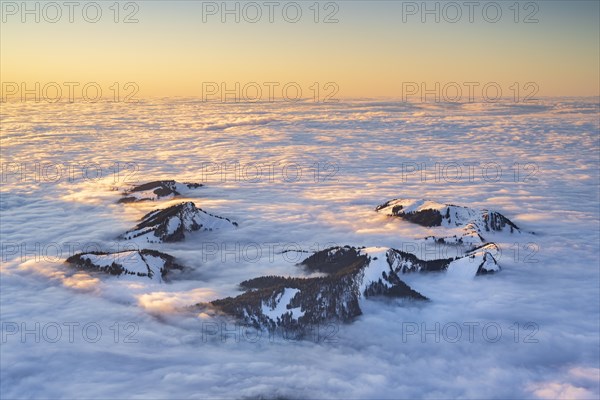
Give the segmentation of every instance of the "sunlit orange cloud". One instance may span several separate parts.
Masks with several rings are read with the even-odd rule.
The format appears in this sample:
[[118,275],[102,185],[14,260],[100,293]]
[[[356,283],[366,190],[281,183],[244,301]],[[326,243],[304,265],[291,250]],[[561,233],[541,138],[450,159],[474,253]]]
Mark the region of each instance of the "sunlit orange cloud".
[[182,310],[192,304],[214,300],[215,292],[209,289],[196,289],[186,292],[155,292],[144,294],[138,296],[138,305],[151,313],[155,314],[166,313],[170,313]]

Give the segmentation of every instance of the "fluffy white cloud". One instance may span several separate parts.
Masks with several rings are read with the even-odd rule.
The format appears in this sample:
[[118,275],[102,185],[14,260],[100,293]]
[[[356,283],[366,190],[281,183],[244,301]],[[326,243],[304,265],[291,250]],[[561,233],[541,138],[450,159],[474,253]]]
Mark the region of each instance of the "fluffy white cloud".
[[[57,113],[55,104],[3,104],[3,163],[22,163],[30,180],[9,173],[2,188],[2,262],[0,290],[2,308],[1,391],[2,398],[244,397],[329,398],[579,398],[598,397],[598,280],[598,103],[558,99],[531,106],[490,104],[455,106],[357,102],[333,105],[304,104],[220,105],[184,101],[145,103],[125,106],[106,103],[69,105],[69,112]],[[368,301],[359,320],[350,325],[319,327],[320,342],[286,340],[280,336],[252,341],[252,333],[236,330],[233,322],[185,308],[191,304],[237,294],[237,284],[247,278],[275,274],[299,276],[304,273],[294,265],[307,254],[284,250],[317,250],[331,245],[384,246],[427,253],[417,240],[431,231],[374,213],[373,207],[393,197],[429,198],[437,201],[499,210],[526,231],[537,232],[525,242],[501,241],[501,274],[460,281],[443,275],[406,275],[407,283],[433,300],[425,305]],[[195,192],[192,201],[205,210],[239,221],[239,230],[191,233],[183,243],[155,244],[151,247],[173,255],[192,270],[175,275],[169,284],[123,281],[71,270],[60,262],[73,250],[118,250],[116,238],[158,203],[115,204],[124,178],[140,183],[161,178],[203,182],[208,186]],[[104,178],[84,181],[78,168],[72,181],[65,172],[56,182],[33,182],[36,164],[101,166]],[[115,182],[114,162],[122,167]]]

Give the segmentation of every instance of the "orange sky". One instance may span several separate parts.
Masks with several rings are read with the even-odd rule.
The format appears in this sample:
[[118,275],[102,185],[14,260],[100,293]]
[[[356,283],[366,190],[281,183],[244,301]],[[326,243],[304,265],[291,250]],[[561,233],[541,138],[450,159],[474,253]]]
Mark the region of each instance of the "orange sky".
[[[518,12],[513,7],[514,2],[500,2],[502,16],[494,23],[495,9],[474,8],[470,17],[468,8],[455,9],[444,3],[427,2],[434,11],[428,14],[421,9],[421,2],[320,2],[317,13],[313,2],[281,2],[273,11],[269,22],[269,8],[256,1],[259,11],[240,1],[236,13],[223,13],[220,2],[180,1],[122,2],[117,15],[112,2],[100,2],[102,15],[96,23],[88,22],[96,16],[94,7],[72,9],[73,23],[69,22],[69,9],[62,7],[60,20],[56,9],[28,2],[30,13],[25,13],[20,2],[2,2],[0,75],[4,97],[19,96],[23,81],[30,90],[39,81],[40,90],[51,81],[62,85],[63,98],[69,94],[64,82],[76,82],[75,96],[88,83],[97,82],[104,98],[115,96],[123,97],[135,92],[135,96],[207,96],[206,87],[216,83],[219,90],[210,92],[215,99],[222,98],[221,83],[231,90],[240,85],[233,97],[268,99],[270,84],[275,97],[296,95],[306,98],[383,97],[402,97],[411,81],[418,85],[417,99],[423,94],[421,84],[448,98],[455,96],[457,86],[461,87],[463,99],[468,97],[468,82],[476,82],[474,94],[481,97],[484,86],[499,87],[504,97],[547,96],[597,96],[599,92],[599,9],[596,1],[564,2],[521,2]],[[297,22],[290,22],[296,15],[297,4],[302,13]],[[48,87],[46,96],[52,96],[53,87]],[[226,6],[235,11],[235,2]],[[20,85],[17,93],[12,82]]]

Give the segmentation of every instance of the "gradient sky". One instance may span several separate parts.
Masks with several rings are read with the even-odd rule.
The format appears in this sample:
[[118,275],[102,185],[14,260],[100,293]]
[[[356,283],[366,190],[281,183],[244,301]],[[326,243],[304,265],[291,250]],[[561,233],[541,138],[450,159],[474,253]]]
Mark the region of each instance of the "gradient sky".
[[[283,19],[280,7],[275,10],[275,23],[268,23],[265,5],[262,20],[256,23],[230,21],[222,24],[219,15],[211,16],[203,23],[202,1],[138,1],[137,24],[114,23],[110,6],[114,1],[104,1],[101,21],[94,24],[83,21],[80,9],[75,10],[75,23],[68,23],[65,7],[62,18],[58,23],[35,22],[30,15],[24,24],[19,15],[3,15],[0,39],[0,77],[2,82],[99,82],[105,89],[113,82],[136,82],[140,89],[139,96],[202,96],[202,82],[239,82],[243,85],[248,82],[298,82],[304,90],[304,97],[310,97],[309,87],[312,82],[335,82],[339,88],[338,97],[401,97],[402,82],[442,82],[499,82],[506,96],[512,82],[535,82],[539,87],[539,96],[598,96],[600,92],[599,74],[600,68],[600,10],[598,1],[538,1],[537,23],[515,23],[510,1],[500,2],[504,14],[498,23],[489,23],[484,20],[480,6],[474,10],[475,23],[470,23],[464,5],[462,18],[457,23],[434,22],[432,15],[422,24],[419,14],[411,16],[404,23],[402,11],[407,2],[393,1],[338,1],[337,23],[315,23],[310,8],[314,1],[300,1],[304,15],[298,23],[288,23]],[[521,21],[533,8],[524,9],[527,2],[521,2]],[[4,11],[8,2],[2,1]]]

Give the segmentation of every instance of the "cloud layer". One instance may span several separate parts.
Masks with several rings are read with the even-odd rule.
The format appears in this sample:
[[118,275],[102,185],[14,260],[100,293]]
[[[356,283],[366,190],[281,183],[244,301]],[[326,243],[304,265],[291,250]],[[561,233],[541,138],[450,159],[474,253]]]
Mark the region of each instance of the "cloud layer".
[[[0,289],[2,311],[1,396],[8,398],[242,397],[293,398],[596,398],[599,394],[599,372],[598,170],[598,104],[579,100],[554,99],[533,106],[496,104],[430,105],[361,101],[333,105],[280,103],[255,105],[250,111],[239,104],[208,104],[191,101],[145,102],[125,107],[108,103],[71,105],[69,113],[49,104],[3,104],[2,133],[4,180],[2,187],[2,262]],[[499,243],[501,273],[467,280],[444,275],[406,275],[406,283],[433,300],[427,304],[368,301],[359,320],[350,325],[318,327],[318,340],[297,341],[280,335],[258,339],[222,316],[198,315],[186,306],[238,294],[237,283],[262,275],[304,276],[295,264],[311,252],[335,245],[387,246],[427,255],[419,240],[432,231],[374,212],[375,205],[397,197],[419,198],[500,211],[523,229],[537,234]],[[61,261],[75,251],[99,249],[109,252],[127,244],[116,239],[159,203],[115,204],[123,187],[159,178],[207,184],[189,197],[200,208],[239,222],[238,230],[190,233],[182,243],[150,245],[175,257],[190,269],[175,276],[170,284],[124,281],[68,269]],[[101,167],[101,179],[83,179],[82,165],[89,176]],[[160,207],[176,204],[182,198],[160,202]],[[35,163],[48,168],[38,174]]]

